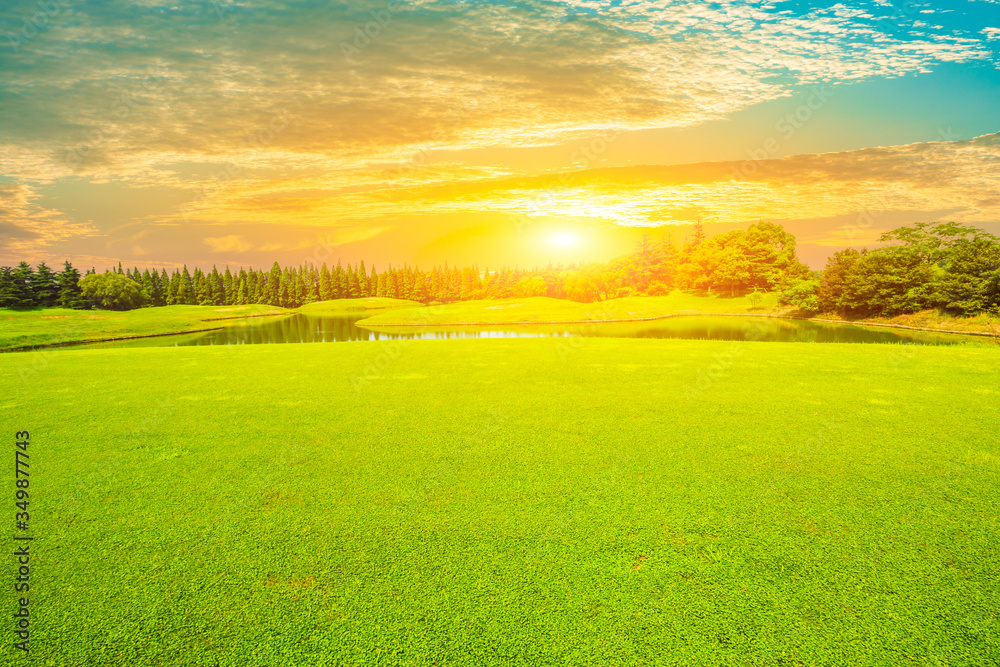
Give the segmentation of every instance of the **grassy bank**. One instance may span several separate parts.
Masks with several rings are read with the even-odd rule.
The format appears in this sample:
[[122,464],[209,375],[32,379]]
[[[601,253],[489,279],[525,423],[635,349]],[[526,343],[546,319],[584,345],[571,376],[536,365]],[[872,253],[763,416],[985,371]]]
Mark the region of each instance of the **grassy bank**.
[[185,305],[138,309],[130,311],[51,309],[16,310],[0,309],[0,350],[5,350],[70,342],[132,336],[145,336],[188,332],[243,323],[243,318],[273,315],[285,315],[296,312],[320,316],[357,315],[367,312],[377,312],[390,308],[420,306],[418,302],[384,298],[334,300],[311,304],[292,310],[266,305],[222,306],[199,306]]
[[79,310],[53,308],[24,310],[0,309],[0,350],[74,341],[192,331],[221,326],[228,326],[243,317],[288,313],[286,309],[263,305],[231,306],[200,306],[181,305],[125,311]]
[[696,296],[677,291],[668,296],[658,297],[629,297],[594,303],[582,303],[545,297],[459,302],[446,305],[400,309],[378,314],[359,322],[363,326],[416,325],[432,326],[446,324],[477,323],[509,323],[587,321],[652,318],[670,314],[691,311],[710,313],[758,313],[771,311],[776,303],[776,294],[764,294],[758,308],[754,309],[746,297],[728,298]]
[[[545,664],[813,665],[992,664],[1000,653],[1000,440],[1000,365],[993,349],[601,339],[524,339],[36,352],[10,356],[0,370],[9,430],[31,430],[32,556],[32,655],[38,664],[70,665]],[[33,375],[19,372],[36,357],[45,360]]]
[[[929,310],[911,314],[905,314],[890,318],[870,318],[856,321],[860,323],[876,323],[941,330],[976,332],[982,332],[1000,335],[1000,317],[988,315],[982,315],[967,317],[959,317],[948,315],[936,310]],[[840,319],[837,314],[821,316],[830,319]]]

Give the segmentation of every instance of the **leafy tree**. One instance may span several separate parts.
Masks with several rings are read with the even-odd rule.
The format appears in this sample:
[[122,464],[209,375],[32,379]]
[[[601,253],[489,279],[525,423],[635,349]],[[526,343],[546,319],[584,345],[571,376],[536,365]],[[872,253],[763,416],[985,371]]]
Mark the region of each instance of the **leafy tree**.
[[817,307],[820,312],[835,312],[845,316],[850,314],[849,309],[845,301],[844,296],[850,272],[855,263],[863,256],[860,251],[853,249],[847,249],[836,252],[828,259],[817,290]]
[[931,305],[933,301],[930,286],[932,274],[931,268],[922,258],[920,254],[904,247],[890,247],[861,255],[848,272],[842,302],[848,312],[864,317],[877,316],[891,316],[918,311]]
[[92,274],[85,277],[79,282],[83,297],[90,306],[107,310],[128,310],[140,307],[143,301],[141,291],[138,285],[121,273],[109,272],[104,274]]
[[954,248],[948,258],[948,264],[936,287],[936,300],[940,306],[951,312],[961,315],[971,315],[984,312],[1000,314],[1000,243],[988,238],[980,237],[961,244]]

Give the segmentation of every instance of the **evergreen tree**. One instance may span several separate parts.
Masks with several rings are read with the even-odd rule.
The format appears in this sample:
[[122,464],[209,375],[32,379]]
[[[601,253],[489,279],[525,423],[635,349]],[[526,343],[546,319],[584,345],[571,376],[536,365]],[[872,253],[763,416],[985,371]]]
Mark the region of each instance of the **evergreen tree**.
[[258,291],[259,287],[258,273],[250,267],[250,269],[247,275],[247,304],[254,304],[259,303],[259,295]]
[[369,296],[368,278],[363,259],[361,260],[357,269],[358,291],[358,298],[364,298]]
[[20,308],[28,308],[36,305],[34,290],[35,286],[35,273],[31,266],[25,261],[21,261],[18,266],[13,272],[12,296],[13,300],[13,307]]
[[17,306],[14,285],[14,272],[12,267],[4,266],[0,268],[0,307],[5,308],[13,308]]
[[336,297],[338,299],[349,298],[349,289],[347,272],[343,269],[339,259],[336,271],[336,279],[335,283]]
[[190,273],[185,263],[179,277],[179,281],[176,294],[176,304],[189,305],[194,303],[195,297],[193,281]]
[[237,297],[238,283],[234,284],[234,278],[227,264],[222,281],[222,292],[223,294],[222,305],[231,305],[235,304]]
[[58,277],[58,306],[65,308],[80,308],[84,305],[82,301],[81,290],[79,286],[80,274],[78,270],[74,268],[69,260],[65,260],[63,270]]
[[319,297],[321,301],[324,301],[333,299],[333,290],[330,272],[325,262],[324,263],[320,271],[319,284]]
[[170,282],[170,279],[165,268],[161,269],[160,280],[160,302],[156,305],[167,305],[167,293]]
[[294,290],[294,283],[290,286],[290,276],[287,268],[285,271],[279,274],[278,283],[278,288],[277,303],[271,304],[284,307],[289,307],[290,295],[290,288]]
[[268,304],[275,306],[281,306],[282,269],[275,260],[267,280],[268,294]]
[[33,290],[36,305],[44,307],[54,307],[58,301],[59,291],[58,276],[42,261],[36,268]]
[[237,284],[238,285],[235,299],[235,303],[239,305],[243,305],[248,303],[248,293],[247,278],[246,274],[241,271]]
[[194,277],[196,300],[197,305],[213,305],[213,298],[211,283],[208,277],[199,268],[195,268]]

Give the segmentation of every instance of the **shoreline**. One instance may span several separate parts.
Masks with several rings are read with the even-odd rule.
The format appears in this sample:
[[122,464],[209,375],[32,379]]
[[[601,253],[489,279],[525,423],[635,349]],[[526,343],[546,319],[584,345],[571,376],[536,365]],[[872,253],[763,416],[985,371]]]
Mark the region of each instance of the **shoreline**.
[[0,349],[0,353],[29,351],[55,347],[63,347],[77,345],[118,341],[157,337],[189,334],[220,330],[226,327],[222,326],[193,330],[124,336],[110,337],[112,338],[89,339],[30,345]]
[[461,326],[521,326],[544,325],[588,324],[643,322],[691,316],[753,317],[861,326],[895,328],[936,333],[982,336],[1000,338],[1000,333],[992,332],[933,328],[889,323],[798,317],[790,315],[762,313],[715,313],[695,311],[687,311],[651,317],[640,318],[545,321],[489,322],[454,322],[430,324],[424,323],[365,324],[363,320],[354,324],[365,329],[404,327],[414,327],[435,328]]

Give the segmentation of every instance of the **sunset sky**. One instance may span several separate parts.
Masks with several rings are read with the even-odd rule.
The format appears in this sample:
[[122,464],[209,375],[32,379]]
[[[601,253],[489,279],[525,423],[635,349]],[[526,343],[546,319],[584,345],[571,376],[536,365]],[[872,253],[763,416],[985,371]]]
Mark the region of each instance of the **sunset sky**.
[[917,221],[955,220],[1000,233],[1000,10],[998,1],[892,2],[541,0],[240,1],[3,0],[0,11],[0,263],[72,260],[78,266],[251,266],[365,260],[369,266],[455,264],[488,267],[606,260],[632,250],[638,234],[670,230],[679,241],[700,217],[711,234],[765,220],[781,223],[799,238],[801,257],[816,269],[839,247],[871,245],[883,230]]

